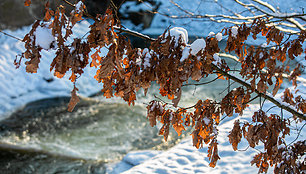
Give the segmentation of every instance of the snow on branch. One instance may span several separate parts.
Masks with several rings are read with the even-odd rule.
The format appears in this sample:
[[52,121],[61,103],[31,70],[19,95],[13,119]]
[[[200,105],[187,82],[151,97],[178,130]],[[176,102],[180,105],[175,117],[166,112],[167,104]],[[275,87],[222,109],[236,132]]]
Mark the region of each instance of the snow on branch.
[[210,65],[216,70],[220,72],[220,74],[221,74],[238,83],[248,88],[249,89],[254,90],[257,94],[273,103],[280,108],[285,110],[298,117],[303,120],[306,120],[306,114],[301,113],[297,111],[288,105],[281,102],[275,99],[272,95],[266,94],[265,94],[261,92],[256,89],[252,89],[254,88],[250,84],[243,80],[239,78],[234,75],[232,75],[219,68],[219,67],[213,64]]
[[[226,10],[232,14],[197,14],[189,11],[172,0],[169,0],[173,5],[185,15],[172,15],[167,13],[157,12],[153,12],[167,17],[175,19],[182,19],[186,18],[195,19],[206,19],[214,22],[221,23],[231,23],[236,25],[240,25],[244,23],[251,24],[255,19],[260,18],[267,17],[267,23],[269,23],[269,26],[277,26],[278,29],[284,32],[292,34],[298,34],[298,31],[293,29],[305,30],[305,25],[301,24],[296,18],[306,22],[306,13],[283,13],[277,10],[270,4],[261,0],[250,0],[258,4],[248,3],[249,4],[239,1],[241,0],[232,0],[236,3],[242,6],[250,12],[250,14],[246,16],[242,15],[238,12],[234,12],[217,1],[214,2],[222,8]],[[264,10],[264,8],[268,8],[271,12]]]

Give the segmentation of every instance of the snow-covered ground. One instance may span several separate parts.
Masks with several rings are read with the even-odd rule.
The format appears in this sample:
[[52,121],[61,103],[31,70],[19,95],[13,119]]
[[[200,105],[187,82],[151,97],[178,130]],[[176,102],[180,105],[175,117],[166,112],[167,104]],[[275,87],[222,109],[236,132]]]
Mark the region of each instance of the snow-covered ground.
[[[24,52],[24,44],[14,39],[1,34],[0,37],[0,91],[0,120],[4,118],[9,113],[19,107],[20,107],[29,102],[45,98],[61,96],[70,96],[70,92],[73,87],[68,75],[67,75],[61,79],[54,77],[52,72],[50,72],[50,65],[55,55],[54,51],[42,51],[42,57],[39,66],[38,72],[34,74],[26,73],[25,67],[24,65],[25,59],[23,60],[20,68],[16,69],[14,62],[15,57],[23,52]],[[79,94],[83,96],[87,96],[99,91],[101,85],[91,75],[95,73],[95,69],[87,67],[84,74],[77,82],[77,86],[79,87]],[[80,22],[82,23],[76,24],[74,32],[74,37],[82,37],[88,30],[89,22],[85,21]],[[5,32],[9,33],[19,38],[23,38],[25,34],[30,31],[31,27],[24,27],[15,31],[6,30]]]
[[[253,112],[259,109],[259,105],[251,105],[244,113],[241,117],[236,115],[223,121],[220,126],[218,139],[219,143],[219,154],[221,159],[215,168],[210,168],[208,164],[207,151],[207,146],[199,150],[192,146],[192,141],[189,135],[177,145],[166,151],[138,151],[129,153],[119,162],[108,166],[108,173],[215,173],[257,173],[258,169],[250,165],[253,155],[258,152],[250,148],[244,151],[234,152],[228,141],[227,135],[232,128],[235,119],[245,120],[249,120]],[[21,54],[24,48],[22,43],[4,35],[0,34],[0,120],[4,118],[11,112],[29,102],[44,98],[60,96],[69,96],[72,88],[72,84],[68,79],[69,75],[61,79],[54,78],[52,74],[49,70],[50,64],[54,55],[54,52],[43,51],[41,62],[37,74],[29,74],[25,72],[24,63],[19,69],[15,69],[13,62],[17,54]],[[153,21],[151,28],[145,30],[144,33],[155,33],[160,34],[170,25],[173,27],[185,27],[191,34],[202,36],[206,36],[212,31],[218,33],[226,24],[222,25],[209,22],[189,19],[183,20],[176,20],[167,18],[157,14]],[[85,72],[77,82],[80,95],[87,96],[100,90],[101,86],[92,76],[96,71],[92,68],[86,68]],[[180,5],[194,12],[215,14],[225,11],[224,9],[214,6],[212,1],[204,1],[198,0],[191,4],[189,0],[179,1]],[[297,0],[291,1],[285,0],[277,1],[268,1],[273,5],[277,6],[284,11],[298,11],[300,6],[305,7],[306,3],[302,0]],[[76,37],[84,35],[88,30],[89,23],[86,20],[76,25],[74,32]],[[169,12],[174,15],[178,8],[174,6],[168,1],[163,1],[164,3],[160,8],[160,12]],[[15,31],[4,31],[17,37],[22,38],[30,29],[30,27],[25,27]],[[240,10],[241,6],[232,6],[232,2],[227,0],[219,1],[225,6],[231,6],[234,11],[236,9]],[[306,83],[299,83],[299,88],[301,93],[305,99]],[[247,144],[244,140],[238,147],[242,150],[247,148]],[[272,104],[266,101],[263,109],[266,110],[270,108]],[[296,132],[292,132],[292,137],[288,138],[289,143],[296,137]],[[274,108],[268,113],[280,113],[280,109]],[[305,130],[299,135],[299,139],[305,139]],[[280,98],[280,94],[276,97]],[[270,168],[269,172],[273,172]]]
[[[234,121],[238,119],[241,121],[251,121],[250,119],[254,112],[261,108],[258,104],[253,104],[245,110],[242,116],[235,114],[231,117],[223,120],[218,128],[219,129],[218,142],[218,147],[220,159],[215,168],[209,167],[209,162],[207,155],[208,146],[204,146],[204,148],[198,149],[192,146],[192,140],[190,136],[188,136],[177,145],[166,151],[137,151],[128,153],[123,159],[122,161],[108,166],[108,173],[114,174],[121,173],[131,174],[140,173],[144,174],[149,173],[167,174],[172,172],[173,174],[180,173],[188,174],[197,173],[205,173],[228,174],[236,173],[245,174],[258,173],[258,168],[251,166],[250,161],[252,161],[254,155],[258,153],[258,150],[263,149],[260,144],[256,149],[248,148],[248,143],[243,139],[241,143],[238,146],[239,151],[233,151],[232,147],[229,143],[227,137],[233,126]],[[297,131],[292,131],[290,137],[286,138],[287,143],[291,143],[296,137],[298,133]],[[266,111],[274,105],[270,102],[266,102],[262,109]],[[280,109],[274,108],[269,111],[269,114],[280,114]],[[304,129],[297,140],[304,140],[306,137],[306,132]],[[306,84],[302,84],[299,89],[306,91]],[[273,168],[269,168],[268,173],[273,173]],[[284,116],[289,115],[291,114],[284,112]],[[302,127],[301,123],[298,127]]]
[[[218,139],[220,160],[215,168],[210,168],[208,164],[207,151],[207,145],[202,149],[197,150],[192,144],[191,137],[187,137],[177,145],[167,151],[149,151],[131,152],[126,155],[121,162],[109,166],[108,173],[114,173],[158,173],[218,173],[222,174],[231,173],[258,173],[258,168],[251,166],[250,162],[254,155],[259,152],[247,147],[247,141],[242,141],[238,146],[241,151],[234,151],[228,141],[227,135],[233,126],[233,122],[237,119],[243,120],[244,119],[249,120],[253,113],[259,109],[260,105],[251,105],[244,113],[241,117],[235,115],[230,119],[225,119],[219,127],[219,134]],[[207,36],[211,31],[218,33],[224,27],[230,27],[234,24],[227,24],[213,23],[207,20],[195,19],[172,19],[157,13],[150,28],[141,31],[144,33],[157,35],[163,32],[166,27],[185,27],[190,35]],[[212,1],[195,0],[191,3],[187,0],[176,1],[180,6],[189,11],[196,14],[229,14],[227,10],[217,5]],[[299,8],[306,6],[306,1],[300,0],[273,0],[268,2],[282,12],[301,12]],[[170,2],[171,1],[162,1],[163,5],[159,8],[159,12],[178,16],[186,15]],[[232,11],[242,11],[242,7],[228,0],[219,0],[217,1],[225,7],[229,7]],[[305,98],[306,85],[305,80],[306,78],[305,73],[302,77],[303,83],[299,83],[299,90],[301,95]],[[264,40],[260,39],[256,41],[252,40],[247,41],[251,44],[265,44]],[[266,101],[262,109],[267,110],[274,105]],[[293,131],[287,142],[291,142],[296,137],[297,133]],[[274,108],[269,111],[269,114],[273,113],[280,114],[280,109]],[[304,140],[306,131],[305,130],[300,134],[299,139]],[[302,55],[299,60],[302,60],[301,64],[305,65],[304,55]],[[273,168],[270,168],[268,173],[273,173]],[[130,23],[126,23],[126,26],[133,27]],[[281,94],[277,94],[276,98],[280,99]],[[285,113],[288,117],[291,114]],[[246,3],[251,1],[242,1]]]
[[[209,161],[207,157],[207,146],[201,149],[197,149],[192,146],[192,140],[190,136],[188,136],[177,145],[169,150],[163,152],[159,151],[149,151],[131,152],[126,155],[121,162],[109,167],[109,173],[120,173],[124,171],[127,173],[144,173],[142,174],[151,173],[184,173],[188,174],[197,173],[212,173],[221,174],[229,173],[227,174],[236,173],[257,173],[256,167],[250,166],[250,162],[256,151],[252,149],[248,149],[247,151],[235,152],[232,149],[227,137],[228,133],[232,128],[235,119],[224,120],[224,124],[219,127],[219,134],[218,143],[219,155],[221,159],[215,168],[209,167]],[[252,105],[245,113],[245,115],[251,114],[253,109],[258,109],[259,105]],[[247,148],[247,143],[241,143],[238,148],[242,150]],[[243,120],[244,116],[239,119]]]

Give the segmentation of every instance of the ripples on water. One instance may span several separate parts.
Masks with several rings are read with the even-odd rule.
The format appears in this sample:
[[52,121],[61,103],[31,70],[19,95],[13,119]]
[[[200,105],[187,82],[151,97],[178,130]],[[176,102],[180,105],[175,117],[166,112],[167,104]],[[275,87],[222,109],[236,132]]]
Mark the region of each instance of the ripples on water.
[[[146,110],[144,104],[154,99],[154,95],[158,94],[159,87],[154,83],[146,97],[141,90],[137,95],[137,102],[135,106],[129,106],[120,99],[116,98],[108,100],[101,96],[89,98],[83,98],[72,113],[67,112],[67,105],[69,101],[70,97],[65,97],[41,100],[29,104],[14,113],[7,119],[0,122],[0,170],[6,173],[105,173],[105,163],[118,161],[127,153],[132,150],[153,149],[164,150],[176,144],[178,140],[188,134],[189,130],[183,136],[178,137],[174,130],[171,131],[168,142],[164,142],[162,137],[158,135],[159,130],[159,126],[152,128],[146,118]],[[227,82],[222,80],[218,80],[211,85],[183,87],[183,91],[182,98],[179,105],[185,107],[192,106],[200,99],[221,99],[225,94],[224,90],[227,86]],[[209,81],[215,78],[215,76],[204,78],[202,82]],[[238,87],[234,83],[231,88]]]
[[0,147],[0,169],[9,173],[16,173],[13,171],[20,171],[17,173],[29,173],[47,171],[50,173],[96,173],[104,173],[105,168],[104,163],[118,161],[124,155],[131,150],[152,149],[165,149],[174,144],[178,138],[176,134],[172,131],[169,142],[165,143],[162,137],[158,136],[158,128],[150,126],[145,116],[146,111],[144,106],[138,105],[131,107],[123,103],[108,103],[94,99],[82,99],[75,109],[72,113],[66,112],[69,98],[58,98],[56,99],[48,99],[35,102],[29,104],[24,108],[15,112],[10,118],[3,120],[0,124],[0,134],[1,138]]

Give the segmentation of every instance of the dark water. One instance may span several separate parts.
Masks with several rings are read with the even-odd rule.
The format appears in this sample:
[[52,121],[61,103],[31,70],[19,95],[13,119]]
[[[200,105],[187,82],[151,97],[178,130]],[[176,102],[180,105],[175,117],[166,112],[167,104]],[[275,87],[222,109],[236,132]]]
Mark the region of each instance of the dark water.
[[136,106],[130,107],[126,104],[114,103],[106,103],[89,98],[80,100],[80,102],[72,113],[67,112],[68,97],[47,99],[31,103],[14,113],[7,119],[0,122],[0,171],[7,173],[105,173],[105,164],[111,162],[115,162],[119,160],[128,152],[133,150],[150,149],[166,149],[174,145],[178,139],[177,134],[172,131],[168,143],[164,142],[162,137],[158,136],[158,128],[150,126],[145,116],[145,108],[142,106]]

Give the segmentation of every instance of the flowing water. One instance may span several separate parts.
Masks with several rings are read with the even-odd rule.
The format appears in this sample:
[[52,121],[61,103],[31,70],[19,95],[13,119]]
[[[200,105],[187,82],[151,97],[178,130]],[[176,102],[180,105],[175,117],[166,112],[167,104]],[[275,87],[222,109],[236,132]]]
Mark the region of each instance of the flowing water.
[[[69,97],[46,99],[30,103],[15,112],[8,118],[0,122],[0,171],[6,171],[3,173],[104,173],[106,163],[119,161],[125,154],[132,150],[151,149],[164,150],[176,144],[184,136],[178,137],[174,130],[171,131],[168,141],[164,142],[162,137],[158,135],[160,125],[156,127],[151,127],[146,117],[146,111],[144,103],[148,103],[158,92],[158,87],[155,83],[146,97],[141,90],[137,96],[138,100],[135,106],[129,106],[119,99],[114,99],[108,100],[101,96],[87,98],[83,98],[72,113],[67,112],[67,105],[69,101]],[[181,106],[192,106],[198,99],[213,98],[217,98],[224,89],[225,82],[219,79],[216,84],[199,87],[189,86],[184,88],[183,93],[183,97],[180,103]],[[209,81],[215,77],[205,78],[204,81]],[[185,135],[188,134],[186,130]]]
[[[0,122],[0,173],[73,173],[106,173],[106,163],[118,162],[127,152],[135,150],[150,149],[164,150],[176,144],[182,138],[190,133],[190,130],[186,132],[179,138],[173,129],[169,136],[168,142],[164,142],[162,137],[158,135],[160,124],[156,127],[151,127],[146,117],[146,111],[145,104],[152,100],[158,92],[159,87],[154,83],[146,97],[141,90],[137,95],[137,102],[135,106],[129,106],[121,100],[116,98],[110,100],[98,95],[98,96],[87,98],[83,98],[72,113],[66,111],[69,97],[65,97],[46,99],[30,103],[15,112],[8,118]],[[182,98],[179,105],[185,107],[192,106],[200,99],[220,99],[226,94],[228,82],[223,80],[218,80],[211,84],[200,86],[191,86],[183,87]],[[209,76],[200,82],[208,82],[217,76]],[[229,63],[233,66],[240,66],[229,59]],[[231,89],[238,86],[236,84],[232,84]]]
[[[105,163],[118,161],[123,155],[132,150],[147,149],[163,149],[168,146],[158,135],[158,129],[155,127],[151,128],[145,116],[145,111],[144,107],[138,106],[129,107],[128,105],[120,103],[108,103],[102,102],[92,99],[82,99],[73,113],[66,112],[69,98],[56,98],[43,100],[31,103],[21,110],[16,111],[9,119],[3,120],[0,124],[0,134],[1,138],[0,149],[1,156],[0,169],[14,173],[13,171],[18,171],[18,173],[46,172],[53,173],[87,173],[83,171],[90,173],[103,173]],[[173,144],[177,137],[172,133],[169,144]]]

